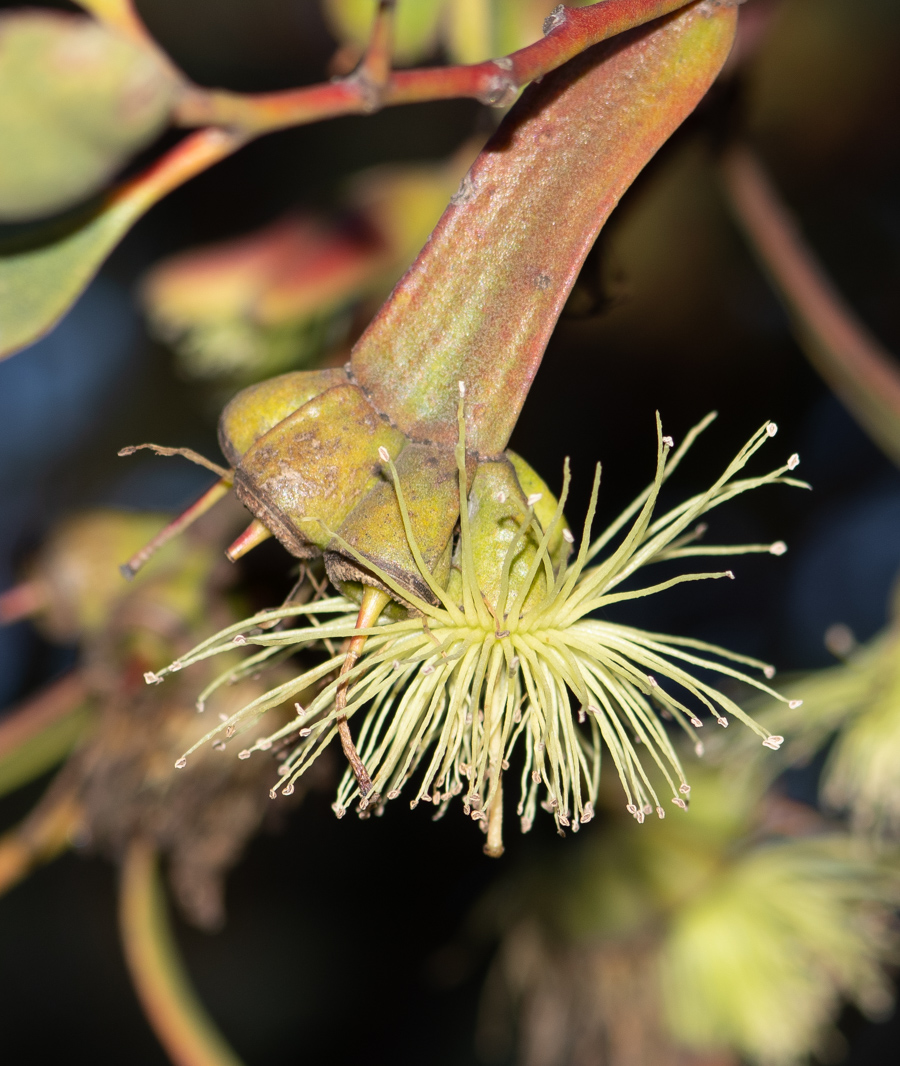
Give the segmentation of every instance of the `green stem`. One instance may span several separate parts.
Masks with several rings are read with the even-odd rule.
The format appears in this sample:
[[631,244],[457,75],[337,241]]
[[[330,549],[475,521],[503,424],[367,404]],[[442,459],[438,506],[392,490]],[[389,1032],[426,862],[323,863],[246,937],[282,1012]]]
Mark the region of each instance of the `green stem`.
[[154,846],[145,840],[137,839],[131,843],[123,862],[120,891],[120,928],[126,959],[138,997],[154,1032],[175,1066],[241,1066],[241,1062],[227,1044],[197,998],[182,964],[169,922]]

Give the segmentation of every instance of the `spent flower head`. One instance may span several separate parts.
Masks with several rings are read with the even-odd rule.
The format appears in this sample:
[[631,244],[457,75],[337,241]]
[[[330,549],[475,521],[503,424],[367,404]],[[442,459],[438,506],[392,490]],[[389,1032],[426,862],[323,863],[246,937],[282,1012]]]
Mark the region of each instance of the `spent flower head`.
[[[333,543],[365,565],[408,611],[406,617],[357,628],[357,605],[343,596],[262,612],[219,633],[149,681],[242,643],[261,649],[217,679],[200,697],[199,708],[215,689],[304,647],[326,649],[322,661],[260,697],[206,734],[179,762],[205,743],[243,731],[269,709],[298,698],[294,720],[239,754],[272,749],[280,754],[279,777],[270,795],[287,794],[348,719],[362,717],[356,744],[373,786],[364,792],[349,768],[339,786],[334,809],[340,818],[357,798],[364,818],[408,787],[412,807],[427,801],[440,817],[455,795],[487,834],[487,853],[502,853],[502,780],[519,748],[520,796],[517,811],[524,832],[531,827],[539,800],[561,830],[589,821],[594,814],[604,746],[617,770],[629,812],[640,822],[653,813],[664,818],[664,800],[686,809],[690,790],[665,718],[686,732],[699,755],[703,750],[697,733],[707,715],[723,727],[734,716],[756,732],[770,749],[781,744],[708,679],[710,671],[785,699],[743,667],[771,678],[772,666],[702,641],[650,632],[595,617],[615,603],[661,592],[682,582],[733,577],[732,571],[692,572],[635,588],[634,575],[652,562],[784,550],[783,542],[722,547],[699,544],[701,516],[743,492],[767,484],[805,485],[787,475],[797,465],[796,455],[770,474],[739,477],[751,457],[777,430],[768,422],[756,432],[710,488],[656,517],[659,491],[713,415],[692,430],[676,450],[657,419],[656,478],[595,540],[590,539],[600,480],[598,465],[579,550],[567,559],[574,540],[563,515],[569,484],[568,468],[558,504],[546,493],[524,492],[505,458],[480,464],[468,490],[462,400],[460,404],[457,455],[462,506],[449,583],[443,588],[424,564],[393,462],[382,458],[396,491],[408,544],[433,602],[412,594],[335,535]],[[342,641],[365,636],[364,651],[341,677]],[[260,629],[295,617],[303,624],[285,630]]]

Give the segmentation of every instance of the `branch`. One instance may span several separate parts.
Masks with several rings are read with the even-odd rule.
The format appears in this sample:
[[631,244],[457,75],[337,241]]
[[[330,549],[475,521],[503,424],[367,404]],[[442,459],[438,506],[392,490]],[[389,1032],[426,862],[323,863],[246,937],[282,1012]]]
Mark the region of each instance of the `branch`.
[[810,361],[882,450],[900,466],[900,364],[867,329],[843,298],[804,239],[796,223],[755,154],[743,144],[729,149],[722,162],[721,171],[726,196],[736,219],[791,317],[797,339]]
[[240,1062],[208,1016],[190,984],[178,952],[168,920],[164,896],[157,869],[156,853],[152,845],[144,840],[134,840],[126,853],[122,869],[119,916],[121,933],[127,964],[139,999],[150,1024],[160,1042],[175,1066],[241,1066]]
[[[560,6],[546,19],[544,38],[507,56],[472,65],[426,68],[388,73],[374,108],[371,83],[357,72],[345,79],[288,91],[259,94],[244,94],[194,87],[186,91],[176,109],[176,121],[185,126],[218,125],[256,134],[348,114],[367,113],[378,107],[469,96],[489,105],[508,106],[521,87],[558,67],[582,51],[606,39],[684,7],[689,0],[606,0],[586,8],[571,9]],[[383,46],[375,43],[383,37],[389,17],[383,4],[373,32],[373,39],[361,69],[365,69],[370,57],[383,54]]]
[[367,110],[372,111],[378,110],[382,104],[384,93],[390,83],[395,5],[395,0],[380,0],[367,49],[362,61],[349,79],[358,83],[362,91],[369,98]]

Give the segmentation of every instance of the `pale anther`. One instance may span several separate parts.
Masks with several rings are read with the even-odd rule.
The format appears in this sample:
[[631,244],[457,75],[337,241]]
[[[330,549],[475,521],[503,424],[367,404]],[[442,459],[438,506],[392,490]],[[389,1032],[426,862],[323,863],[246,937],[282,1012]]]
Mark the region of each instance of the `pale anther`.
[[574,544],[574,536],[568,528],[564,528],[562,532],[562,536],[565,541],[570,544]]
[[388,463],[390,458],[389,451],[383,446],[379,446],[378,451],[379,457],[383,463]]
[[181,769],[185,768],[187,763],[187,759],[185,757],[181,757],[176,761],[175,766],[176,768]]
[[790,709],[795,709],[799,707],[803,704],[803,700],[799,699],[789,701],[788,705]]
[[766,432],[769,437],[773,437],[777,434],[778,430],[777,423],[769,422],[766,427]]
[[533,493],[528,496],[526,501],[529,507],[534,507],[543,497],[543,493]]
[[787,544],[783,541],[777,541],[770,545],[769,552],[776,556],[782,556],[787,550]]
[[251,753],[249,749],[245,749],[238,753],[238,759],[245,760],[251,757]]
[[793,471],[798,466],[800,462],[799,454],[795,453],[790,456],[787,462],[787,466],[789,470]]

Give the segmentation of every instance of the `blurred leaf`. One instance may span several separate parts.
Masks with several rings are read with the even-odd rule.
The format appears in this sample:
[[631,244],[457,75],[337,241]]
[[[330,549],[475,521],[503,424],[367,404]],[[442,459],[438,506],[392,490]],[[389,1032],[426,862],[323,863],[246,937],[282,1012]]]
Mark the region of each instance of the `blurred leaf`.
[[229,154],[242,142],[237,136],[216,130],[204,130],[187,137],[179,145],[141,175],[108,194],[100,204],[57,223],[9,239],[0,246],[0,357],[8,355],[33,342],[52,328],[84,290],[105,258],[138,217],[168,192],[208,166]]
[[255,380],[298,365],[317,354],[332,328],[336,316],[382,277],[392,258],[381,236],[370,226],[359,224],[332,225],[314,217],[293,215],[241,238],[182,253],[156,265],[142,284],[142,301],[156,333],[177,348],[182,368],[192,377]]
[[357,344],[353,354],[353,372],[374,403],[410,435],[452,446],[457,439],[455,381],[465,381],[467,389],[467,439],[473,448],[494,455],[505,447],[552,331],[581,266],[600,228],[641,169],[702,98],[728,54],[734,36],[736,9],[695,7],[587,50],[528,88],[470,170],[425,248]]
[[447,0],[444,24],[447,47],[451,58],[457,63],[477,63],[503,53],[496,51],[494,27],[494,3],[490,0]]
[[39,776],[63,760],[93,722],[93,713],[85,703],[87,692],[86,685],[79,674],[73,674],[58,681],[0,720],[0,797]]
[[[444,0],[398,0],[394,24],[393,58],[401,64],[410,63],[429,55],[435,48],[439,21]],[[323,0],[326,18],[333,31],[341,42],[356,45],[361,51],[367,45],[376,10],[378,0]]]
[[190,250],[162,261],[149,272],[142,285],[142,301],[155,332],[176,348],[182,369],[193,378],[222,378],[246,383],[314,360],[326,345],[338,343],[351,322],[347,310],[365,295],[385,295],[428,237],[480,145],[469,141],[449,160],[438,164],[378,166],[353,177],[345,198],[349,211],[336,221],[303,215],[292,215],[244,237]]
[[881,346],[842,298],[808,245],[761,164],[749,149],[738,145],[725,156],[722,170],[726,193],[733,212],[792,319],[796,336],[810,361],[884,452],[900,466],[900,363]]
[[88,18],[54,12],[18,11],[0,15],[0,198],[0,220],[22,220],[45,216],[70,206],[101,188],[131,155],[155,137],[166,123],[178,87],[174,76],[156,56]]
[[78,707],[59,720],[46,727],[40,734],[28,739],[13,753],[0,757],[0,796],[7,794],[35,779],[62,762],[93,724],[94,716],[88,707]]

